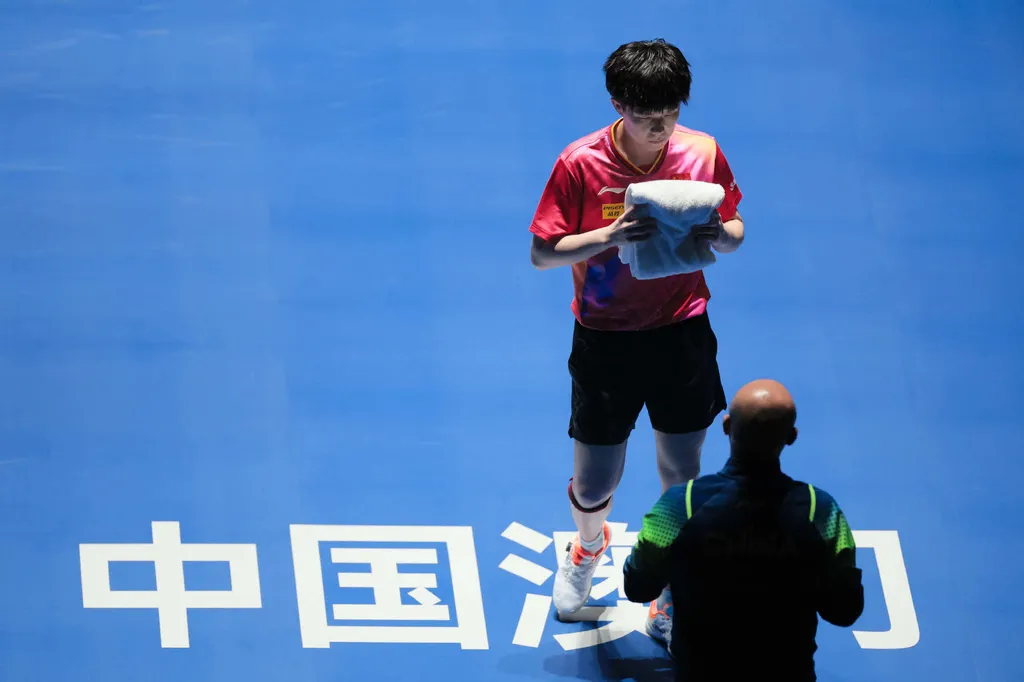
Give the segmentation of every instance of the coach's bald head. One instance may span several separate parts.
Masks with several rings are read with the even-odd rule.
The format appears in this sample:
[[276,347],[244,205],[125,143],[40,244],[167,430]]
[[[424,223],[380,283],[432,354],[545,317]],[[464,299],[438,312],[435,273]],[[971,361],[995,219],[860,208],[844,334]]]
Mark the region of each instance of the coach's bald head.
[[795,403],[788,390],[778,381],[760,379],[743,386],[735,395],[723,420],[723,430],[730,439],[732,454],[737,457],[761,459],[778,456],[785,447],[794,443],[797,437]]

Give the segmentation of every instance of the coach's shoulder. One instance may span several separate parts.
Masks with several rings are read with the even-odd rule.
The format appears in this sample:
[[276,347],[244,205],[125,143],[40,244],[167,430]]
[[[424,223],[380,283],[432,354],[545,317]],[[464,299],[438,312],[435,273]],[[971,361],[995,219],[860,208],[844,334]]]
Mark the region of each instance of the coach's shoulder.
[[734,481],[720,473],[713,473],[700,476],[692,481],[692,487],[690,493],[690,506],[694,511],[702,506],[705,502],[714,497],[730,486],[734,485]]
[[830,509],[834,507],[838,509],[838,504],[833,495],[826,490],[814,484],[805,484],[808,488],[809,492],[816,502],[819,508]]
[[845,514],[835,497],[825,489],[812,485],[808,485],[809,495],[810,515],[813,522],[828,540],[839,536],[845,537],[850,535],[849,526]]
[[693,486],[695,490],[701,490],[718,489],[730,482],[729,478],[725,476],[720,472],[714,472],[716,473],[704,474],[693,480]]
[[790,497],[804,498],[805,499],[809,498],[816,502],[819,506],[823,504],[826,505],[834,502],[833,496],[827,491],[821,487],[806,481],[794,478],[789,478],[789,493]]
[[787,495],[788,504],[793,505],[800,510],[801,515],[808,514],[815,524],[827,523],[829,518],[842,513],[837,501],[827,490],[807,482],[791,478],[789,485],[789,491]]

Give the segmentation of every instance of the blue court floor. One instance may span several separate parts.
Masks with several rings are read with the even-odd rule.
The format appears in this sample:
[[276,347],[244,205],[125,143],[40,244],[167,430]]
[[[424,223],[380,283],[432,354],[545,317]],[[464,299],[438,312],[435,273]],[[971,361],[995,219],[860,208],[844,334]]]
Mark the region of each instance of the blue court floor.
[[[784,457],[787,472],[833,493],[856,530],[869,603],[854,629],[821,626],[818,672],[828,682],[1018,682],[1024,678],[1022,443],[1021,254],[1024,243],[1024,6],[1009,0],[610,2],[243,1],[5,0],[0,12],[0,680],[18,682],[489,680],[667,680],[669,661],[641,631],[644,608],[622,603],[614,575],[658,489],[650,427],[642,417],[614,509],[615,545],[581,623],[558,623],[550,614],[551,573],[572,524],[564,490],[571,471],[567,358],[571,329],[569,272],[530,267],[528,225],[555,157],[568,142],[614,120],[600,74],[604,57],[623,41],[661,36],[679,44],[694,67],[693,97],[681,123],[716,135],[745,194],[746,244],[707,271],[726,391],[762,375],[785,381],[798,400],[801,439]],[[717,422],[705,448],[705,473],[723,464],[727,445]]]

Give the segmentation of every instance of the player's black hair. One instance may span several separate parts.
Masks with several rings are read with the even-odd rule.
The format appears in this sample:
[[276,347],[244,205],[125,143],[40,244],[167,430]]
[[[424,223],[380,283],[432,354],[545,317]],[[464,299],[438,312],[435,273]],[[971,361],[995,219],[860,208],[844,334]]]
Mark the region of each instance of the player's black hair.
[[621,45],[609,56],[604,65],[606,88],[611,97],[627,108],[638,113],[669,110],[688,103],[692,78],[689,64],[680,49],[662,39],[637,41]]

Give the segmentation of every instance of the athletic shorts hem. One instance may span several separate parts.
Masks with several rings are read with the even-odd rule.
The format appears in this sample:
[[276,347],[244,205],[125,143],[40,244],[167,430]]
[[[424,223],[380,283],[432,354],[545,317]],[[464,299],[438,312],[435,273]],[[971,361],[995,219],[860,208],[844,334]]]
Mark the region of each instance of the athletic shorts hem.
[[717,340],[706,313],[655,329],[630,332],[603,331],[586,328],[576,320],[568,365],[571,381],[571,409],[568,436],[588,445],[619,445],[628,439],[643,408],[647,408],[652,427],[658,431],[671,434],[690,433],[707,429],[727,406],[717,361]]

